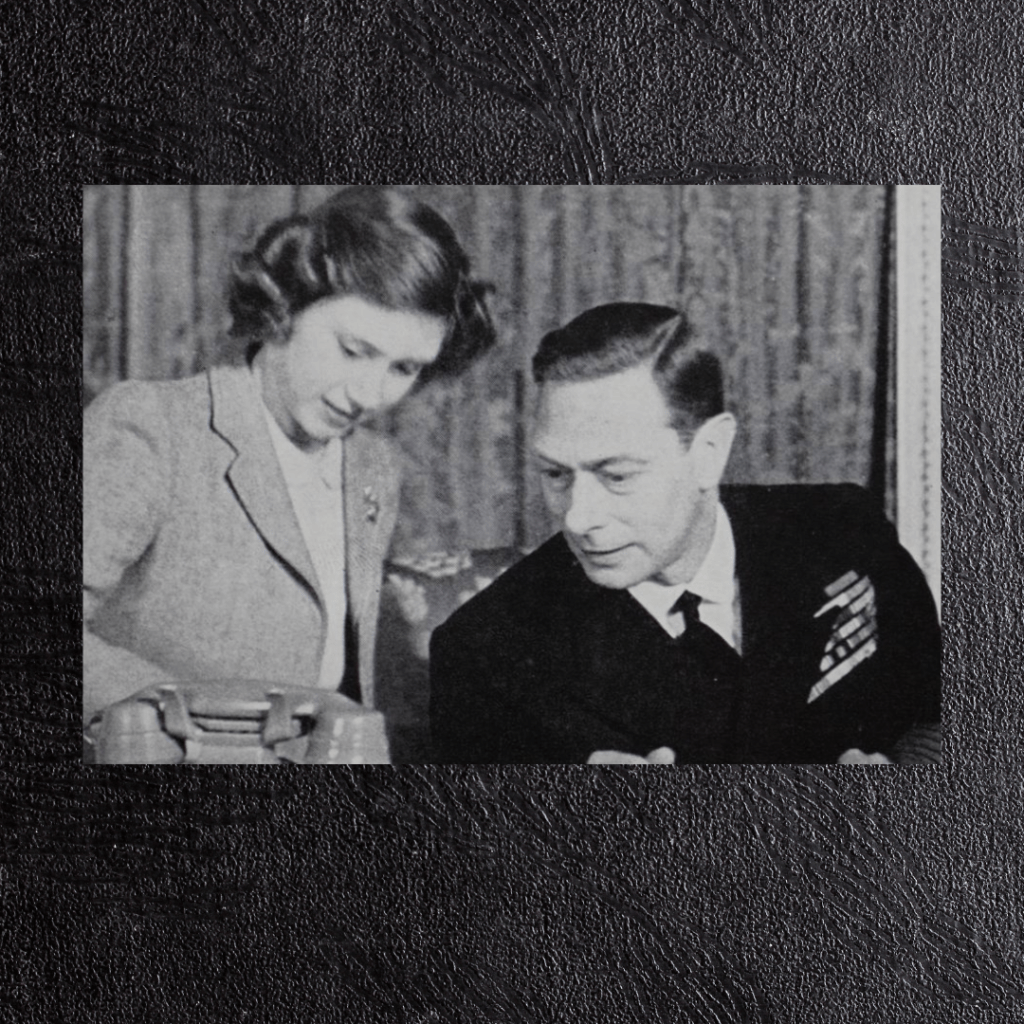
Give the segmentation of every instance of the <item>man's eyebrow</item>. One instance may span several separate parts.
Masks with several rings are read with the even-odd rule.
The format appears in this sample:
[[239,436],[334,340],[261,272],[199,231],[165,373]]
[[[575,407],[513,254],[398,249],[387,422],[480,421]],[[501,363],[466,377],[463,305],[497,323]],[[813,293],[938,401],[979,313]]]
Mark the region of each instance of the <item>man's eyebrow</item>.
[[641,466],[645,466],[649,464],[649,460],[639,456],[622,454],[608,457],[588,463],[584,463],[583,468],[589,471],[595,472],[619,465]]
[[530,454],[532,457],[553,465],[562,466],[563,464],[551,457],[546,455],[538,449],[531,447],[530,450]]
[[[607,457],[582,464],[582,469],[589,472],[596,472],[607,469],[612,466],[624,464],[641,467],[649,464],[649,460],[635,455],[621,454]],[[551,465],[568,468],[558,460],[544,454],[537,449],[533,449],[533,456]]]

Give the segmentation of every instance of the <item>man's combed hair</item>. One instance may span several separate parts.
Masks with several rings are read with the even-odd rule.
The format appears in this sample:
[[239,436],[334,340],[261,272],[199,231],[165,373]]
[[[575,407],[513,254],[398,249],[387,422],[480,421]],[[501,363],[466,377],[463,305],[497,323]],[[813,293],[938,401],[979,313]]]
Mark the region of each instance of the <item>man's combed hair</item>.
[[431,208],[405,193],[379,187],[361,186],[344,189],[308,213],[277,220],[262,233],[252,248],[237,257],[228,294],[233,336],[250,345],[287,340],[292,317],[321,299],[352,294],[388,309],[433,315],[447,320],[451,325],[437,360],[421,374],[419,384],[435,377],[454,376],[495,343],[495,331],[485,302],[489,287],[470,279],[468,259],[447,221]]
[[545,335],[533,359],[533,375],[536,383],[577,382],[602,378],[640,366],[648,365],[670,411],[672,427],[687,439],[704,422],[724,411],[724,391],[722,370],[717,356],[692,344],[691,327],[685,315],[674,308],[643,303],[613,303],[590,309],[562,327]]

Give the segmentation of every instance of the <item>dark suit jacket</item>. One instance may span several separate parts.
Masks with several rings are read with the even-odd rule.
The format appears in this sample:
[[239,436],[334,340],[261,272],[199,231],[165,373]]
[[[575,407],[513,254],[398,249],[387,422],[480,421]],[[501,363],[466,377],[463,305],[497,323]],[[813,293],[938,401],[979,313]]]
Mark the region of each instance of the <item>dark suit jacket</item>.
[[[643,755],[660,745],[672,746],[680,763],[832,763],[847,748],[886,752],[912,726],[940,720],[940,635],[934,603],[922,574],[864,490],[851,485],[723,487],[721,497],[735,534],[742,632],[743,675],[734,693],[688,693],[685,680],[662,678],[647,653],[667,635],[627,592],[598,587],[587,578],[560,533],[512,568],[435,630],[431,650],[431,719],[437,763],[583,763],[595,749],[616,749]],[[842,578],[868,581],[873,591],[878,648],[810,702],[812,690],[825,673],[821,662],[829,640],[842,624],[838,607],[815,616],[830,601],[829,586]]]

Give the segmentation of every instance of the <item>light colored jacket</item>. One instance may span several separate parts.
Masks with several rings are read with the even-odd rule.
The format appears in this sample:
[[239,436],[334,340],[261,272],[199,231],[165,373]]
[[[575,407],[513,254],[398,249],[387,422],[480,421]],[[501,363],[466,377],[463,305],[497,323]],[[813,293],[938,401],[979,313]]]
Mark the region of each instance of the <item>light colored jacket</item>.
[[[85,414],[83,460],[83,710],[86,722],[100,708],[153,682],[169,679],[250,679],[305,686],[316,685],[324,639],[324,601],[271,441],[255,379],[245,367],[220,367],[197,377],[171,382],[125,382],[112,387],[89,406]],[[344,443],[344,493],[348,608],[355,635],[363,703],[374,706],[373,666],[383,562],[395,521],[398,496],[397,469],[389,441],[361,428]]]

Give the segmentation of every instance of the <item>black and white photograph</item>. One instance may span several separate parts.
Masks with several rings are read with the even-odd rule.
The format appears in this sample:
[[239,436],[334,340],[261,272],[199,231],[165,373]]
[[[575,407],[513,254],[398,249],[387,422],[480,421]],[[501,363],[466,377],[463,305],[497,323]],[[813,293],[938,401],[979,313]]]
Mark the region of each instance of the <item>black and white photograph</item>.
[[83,756],[87,763],[518,764],[934,764],[942,762],[941,637],[940,195],[938,185],[425,185],[421,186],[87,185],[83,193]]
[[0,17],[0,409],[4,519],[0,556],[0,1024],[593,1024],[1000,1024],[1024,1021],[1024,684],[1024,345],[1024,207],[1019,4],[773,3],[768,0],[412,0],[277,4],[261,0],[46,4],[9,0]]

